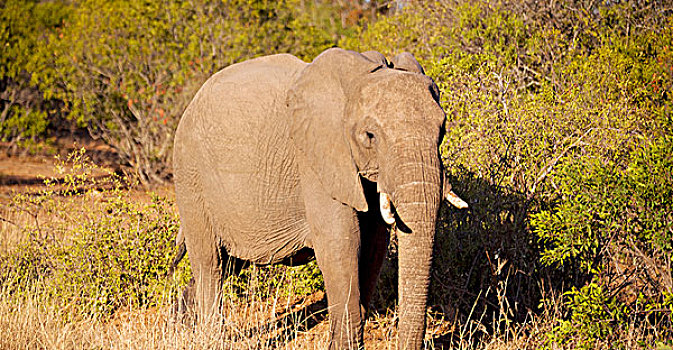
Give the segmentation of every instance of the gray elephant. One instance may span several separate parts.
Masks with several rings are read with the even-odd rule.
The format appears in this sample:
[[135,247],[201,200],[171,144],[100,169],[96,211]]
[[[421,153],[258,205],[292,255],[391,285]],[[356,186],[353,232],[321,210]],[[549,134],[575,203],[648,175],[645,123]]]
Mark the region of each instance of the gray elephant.
[[230,66],[212,76],[201,88],[184,113],[175,134],[174,165],[176,196],[181,222],[181,236],[188,252],[194,279],[184,294],[194,299],[198,313],[211,313],[217,308],[227,262],[231,256],[257,264],[291,263],[300,265],[315,256],[324,277],[329,309],[331,339],[330,348],[362,348],[364,312],[369,305],[389,242],[391,225],[397,227],[399,246],[399,349],[420,349],[423,345],[426,305],[437,213],[443,193],[457,207],[467,207],[466,203],[452,193],[443,176],[438,150],[446,115],[438,103],[438,88],[409,53],[398,55],[389,62],[378,52],[359,53],[334,48],[325,51],[308,64],[291,55],[284,54],[261,57]]

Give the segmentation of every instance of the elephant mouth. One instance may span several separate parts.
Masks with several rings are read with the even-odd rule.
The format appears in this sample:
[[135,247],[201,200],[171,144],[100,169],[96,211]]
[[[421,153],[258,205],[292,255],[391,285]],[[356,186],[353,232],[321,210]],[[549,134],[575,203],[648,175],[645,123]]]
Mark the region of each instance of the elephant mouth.
[[358,172],[358,174],[364,178],[372,182],[377,182],[379,173],[378,169],[365,169]]
[[[406,227],[395,213],[393,203],[390,195],[384,192],[379,190],[379,208],[381,216],[387,225],[392,225],[396,223],[400,227]],[[459,209],[464,209],[468,208],[468,204],[451,190],[450,190],[445,195],[444,199],[450,204]],[[403,229],[400,231],[407,233],[411,232],[407,227],[407,230]]]
[[[393,203],[391,197],[388,193],[381,191],[377,183],[377,191],[379,194],[379,208],[381,215],[383,219],[388,225],[392,225],[396,222],[396,218],[393,207]],[[469,207],[467,203],[452,191],[450,190],[445,193],[444,199],[450,204],[459,209],[465,209]]]
[[[379,196],[379,210],[382,218],[387,225],[392,225],[399,221],[399,217],[395,215],[394,205],[391,196],[381,188],[381,184],[377,181],[379,176],[378,170],[370,169],[359,171],[359,175],[365,179],[376,184],[376,191]],[[451,190],[450,186],[444,189],[444,197],[443,199],[453,206],[459,209],[465,209],[470,206],[461,198]]]

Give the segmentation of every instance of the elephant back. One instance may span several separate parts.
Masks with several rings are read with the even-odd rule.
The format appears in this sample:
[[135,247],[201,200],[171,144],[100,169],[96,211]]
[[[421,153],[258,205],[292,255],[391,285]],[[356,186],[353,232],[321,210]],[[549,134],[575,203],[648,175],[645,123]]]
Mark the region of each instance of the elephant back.
[[289,140],[289,128],[285,102],[286,92],[306,63],[291,55],[274,55],[254,59],[230,66],[215,74],[204,84],[186,110],[176,132],[174,156],[177,197],[182,192],[197,193],[213,232],[225,246],[230,255],[260,263],[271,263],[279,261],[303,247],[308,231],[304,219],[304,209],[300,198],[297,169],[294,152]]

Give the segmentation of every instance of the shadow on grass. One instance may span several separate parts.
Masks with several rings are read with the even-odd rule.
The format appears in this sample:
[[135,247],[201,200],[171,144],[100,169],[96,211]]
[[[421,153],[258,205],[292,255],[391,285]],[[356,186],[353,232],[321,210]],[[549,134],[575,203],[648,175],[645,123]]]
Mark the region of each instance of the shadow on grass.
[[[509,188],[489,183],[474,174],[467,173],[451,180],[454,191],[471,205],[467,210],[459,210],[444,204],[440,210],[434,247],[432,276],[428,302],[433,318],[452,324],[433,340],[435,349],[451,348],[468,339],[469,343],[476,344],[486,336],[498,334],[512,330],[511,326],[531,321],[531,316],[541,312],[541,299],[556,297],[571,285],[580,285],[587,277],[583,275],[566,275],[561,271],[541,266],[539,260],[540,244],[529,226],[529,214],[553,205]],[[393,240],[379,280],[373,306],[380,314],[395,306],[397,298],[397,248]]]
[[319,300],[314,301],[298,309],[286,312],[274,320],[271,320],[265,324],[246,330],[245,333],[247,337],[263,337],[264,346],[270,348],[284,348],[286,344],[296,339],[298,332],[307,332],[328,319],[326,295]]

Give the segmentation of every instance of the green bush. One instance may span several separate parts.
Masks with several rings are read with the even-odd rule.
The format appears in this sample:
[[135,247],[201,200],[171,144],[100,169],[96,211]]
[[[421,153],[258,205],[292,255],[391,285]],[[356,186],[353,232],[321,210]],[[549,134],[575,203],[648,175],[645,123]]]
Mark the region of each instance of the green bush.
[[[624,324],[628,311],[625,305],[619,302],[615,297],[610,295],[602,286],[590,282],[579,289],[575,288],[565,293],[566,300],[565,304],[572,312],[570,319],[562,321],[548,336],[546,346],[552,349],[554,344],[571,344],[583,349],[594,349],[603,345],[599,341],[613,340],[618,341]],[[613,348],[617,344],[611,343]]]
[[[632,325],[663,334],[671,335],[670,305],[657,309],[670,298],[671,230],[671,142],[671,95],[673,91],[672,14],[656,3],[643,10],[634,2],[514,2],[444,1],[408,4],[402,13],[380,19],[346,44],[359,51],[377,49],[390,56],[404,50],[413,53],[442,90],[441,103],[447,113],[447,132],[441,151],[455,190],[472,205],[467,213],[443,208],[444,221],[438,231],[431,305],[467,323],[477,314],[491,336],[507,330],[508,321],[528,321],[531,312],[562,310],[574,326],[554,329],[558,345],[585,346],[571,341],[574,334],[590,343],[612,337],[607,333],[589,328],[590,322],[618,324],[624,336]],[[621,306],[623,314],[588,313],[583,304],[599,304],[607,300]],[[633,297],[642,291],[645,295],[638,304]],[[557,294],[566,302],[556,304]]]
[[321,272],[315,260],[314,260],[305,265],[290,267],[281,265],[259,266],[252,265],[244,269],[237,275],[230,276],[225,280],[224,287],[224,295],[234,300],[241,298],[254,298],[271,302],[277,301],[279,297],[286,299],[299,298],[308,296],[319,291],[324,290],[324,283]]
[[[170,177],[173,132],[184,109],[204,81],[215,72],[231,64],[258,56],[279,53],[290,53],[309,60],[350,33],[357,21],[347,25],[345,18],[353,5],[339,5],[328,2],[291,0],[277,1],[214,0],[145,2],[123,0],[33,1],[9,0],[0,13],[2,46],[8,48],[0,61],[0,92],[4,97],[0,136],[8,140],[43,137],[47,131],[67,119],[86,129],[94,139],[101,139],[114,148],[124,163],[134,170],[143,184],[160,183]],[[332,19],[339,14],[345,19],[337,23]]]
[[59,30],[68,16],[67,7],[60,2],[52,2],[16,0],[7,0],[0,8],[0,43],[3,53],[0,57],[0,140],[7,142],[14,142],[24,147],[43,138],[47,132],[49,126],[53,126],[53,119],[62,117],[58,101],[52,100],[40,90],[37,83],[32,79],[31,72],[40,71],[46,69],[44,62],[36,53],[44,43],[46,36]]
[[69,117],[86,126],[91,134],[114,147],[124,162],[136,171],[142,183],[161,182],[169,176],[171,167],[172,134],[184,109],[205,79],[218,70],[230,64],[263,54],[290,52],[302,57],[311,56],[333,44],[327,34],[310,25],[297,10],[295,2],[241,1],[150,2],[85,0],[73,2],[63,30],[50,35],[38,55],[53,58],[46,73],[34,71],[33,76],[45,93],[65,102]]
[[[108,318],[118,309],[124,307],[140,308],[171,305],[191,277],[188,259],[184,259],[172,275],[168,275],[175,254],[174,239],[180,225],[173,202],[165,197],[150,193],[149,200],[136,189],[137,182],[98,167],[80,150],[55,163],[56,176],[45,180],[45,188],[36,194],[18,193],[13,197],[10,208],[13,212],[27,214],[34,219],[22,226],[23,241],[0,256],[0,284],[12,293],[27,294],[39,290],[44,302],[59,306],[64,318],[73,319],[89,316]],[[323,288],[324,284],[316,262],[297,267],[275,266],[244,268],[239,275],[230,276],[225,283],[225,291],[232,300],[243,298],[274,301],[281,297],[287,298],[307,296]]]

